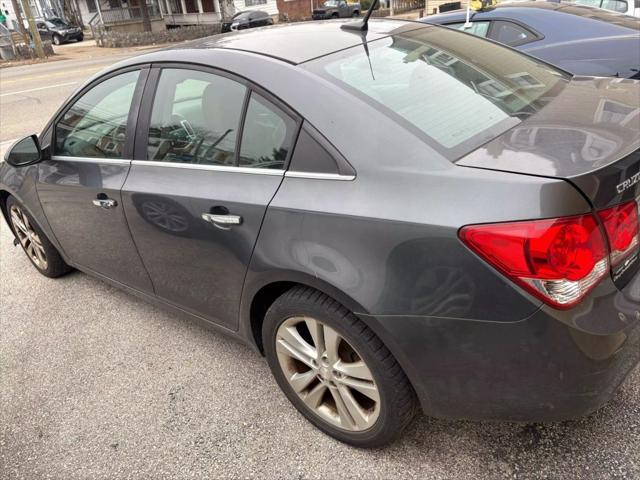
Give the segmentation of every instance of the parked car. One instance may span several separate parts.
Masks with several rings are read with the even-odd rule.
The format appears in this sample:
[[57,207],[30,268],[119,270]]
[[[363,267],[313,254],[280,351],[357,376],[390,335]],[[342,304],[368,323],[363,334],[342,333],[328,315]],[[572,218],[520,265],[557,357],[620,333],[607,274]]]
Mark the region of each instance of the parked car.
[[226,36],[215,36],[121,61],[84,84],[59,110],[40,133],[17,142],[0,165],[0,202],[5,219],[36,270],[49,277],[60,277],[74,267],[242,340],[265,356],[278,384],[295,407],[318,428],[340,440],[363,447],[382,445],[399,435],[421,405],[423,412],[437,417],[534,421],[553,421],[587,414],[604,405],[640,358],[640,280],[638,206],[640,180],[640,81],[574,76],[504,46],[451,29],[405,21],[371,20],[365,35],[336,22],[308,22]]
[[272,25],[274,24],[272,17],[267,12],[255,10],[245,11],[236,13],[229,22],[223,22],[221,32],[227,32],[241,30],[257,27]]
[[79,42],[84,40],[83,32],[80,27],[72,25],[57,17],[54,17],[43,20],[37,20],[36,25],[42,39],[51,41],[55,45],[59,45],[74,40]]
[[578,75],[607,76],[639,79],[640,75],[640,20],[635,18],[581,5],[539,1],[503,3],[492,9],[471,14],[471,27],[465,28],[466,10],[431,16],[421,19],[423,23],[436,24],[458,29],[505,44]]
[[604,9],[636,17],[640,17],[640,0],[573,0],[575,3]]
[[358,17],[361,11],[361,7],[360,3],[349,3],[344,0],[326,0],[321,7],[312,9],[312,19],[317,20],[339,18]]

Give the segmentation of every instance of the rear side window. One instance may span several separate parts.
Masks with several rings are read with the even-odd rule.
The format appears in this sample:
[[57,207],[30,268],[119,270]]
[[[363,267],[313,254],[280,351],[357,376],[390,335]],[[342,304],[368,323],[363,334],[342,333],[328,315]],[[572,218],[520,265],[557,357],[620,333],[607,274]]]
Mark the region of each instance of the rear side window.
[[75,157],[104,158],[121,158],[123,154],[128,116],[139,74],[138,70],[110,77],[88,91],[67,110],[55,127],[55,145],[54,154]]
[[460,30],[482,37],[486,37],[489,29],[490,21],[476,21],[471,23],[469,27],[465,29],[466,22],[457,23],[451,24],[446,24],[447,27],[456,29]]
[[154,99],[148,137],[147,156],[149,160],[166,162],[229,166],[235,166],[235,148],[246,91],[245,86],[231,79],[210,73],[185,69],[164,69],[161,74]]
[[356,47],[307,63],[306,67],[355,95],[417,134],[450,160],[455,160],[516,125],[524,118],[536,112],[561,91],[568,79],[568,75],[546,64],[540,63],[514,51],[450,29],[425,28],[401,33],[368,43],[368,52],[361,47]]
[[518,25],[512,22],[504,21],[494,21],[491,33],[491,38],[501,43],[511,46],[521,45],[533,41],[537,38],[533,33]]
[[279,108],[253,91],[251,96],[246,115],[243,131],[239,162],[240,167],[283,169],[296,131],[296,122]]

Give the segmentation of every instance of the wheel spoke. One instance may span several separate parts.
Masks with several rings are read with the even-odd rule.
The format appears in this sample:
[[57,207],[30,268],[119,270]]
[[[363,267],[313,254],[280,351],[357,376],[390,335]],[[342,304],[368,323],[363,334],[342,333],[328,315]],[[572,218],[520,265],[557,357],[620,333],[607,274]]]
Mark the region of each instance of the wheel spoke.
[[339,360],[338,352],[338,348],[340,343],[342,339],[341,338],[336,331],[329,327],[324,327],[323,329],[325,345],[325,352],[327,356],[329,363],[334,364]]
[[318,383],[307,395],[302,398],[306,405],[315,410],[318,408],[322,401],[322,399],[327,388],[324,384]]
[[25,234],[27,233],[27,229],[21,219],[15,211],[12,211],[11,215],[12,221],[15,227]]
[[26,215],[23,211],[20,211],[21,216],[23,221],[24,226],[29,230],[33,230],[31,226],[27,216]]
[[306,317],[304,320],[307,327],[312,337],[316,351],[321,354],[325,351],[324,326],[319,322],[311,318]]
[[338,386],[337,390],[353,422],[358,428],[363,429],[368,426],[368,416],[350,392],[349,389],[343,386]]
[[371,381],[373,381],[372,375],[365,363],[361,360],[354,362],[344,362],[340,360],[334,365],[334,369],[340,372],[349,377]]
[[377,402],[381,401],[380,400],[379,393],[375,385],[371,382],[364,381],[348,377],[341,378],[337,378],[336,381],[340,384],[349,387],[358,391],[364,395]]
[[32,258],[37,257],[34,250],[34,244],[31,242],[30,241],[26,247],[25,247],[27,252]]
[[34,251],[36,256],[40,263],[40,267],[44,267],[46,263],[46,259],[43,248],[42,247],[34,243]]
[[336,405],[337,412],[339,416],[340,420],[340,424],[345,428],[352,429],[355,423],[351,416],[347,407],[346,406],[341,394],[337,388],[331,388],[330,391]]
[[311,360],[317,358],[317,351],[307,343],[300,335],[294,325],[280,329],[279,334],[280,337],[277,342],[278,351],[300,361],[313,368]]
[[296,392],[300,393],[301,392],[308,387],[311,382],[316,378],[316,372],[312,369],[306,372],[302,373],[295,372],[289,379],[289,381]]

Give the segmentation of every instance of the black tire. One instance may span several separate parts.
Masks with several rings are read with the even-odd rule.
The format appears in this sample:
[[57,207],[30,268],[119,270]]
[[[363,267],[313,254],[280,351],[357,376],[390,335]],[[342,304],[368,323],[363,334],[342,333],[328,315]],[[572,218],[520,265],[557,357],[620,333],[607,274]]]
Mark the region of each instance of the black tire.
[[333,13],[331,16],[332,19],[336,19],[339,18],[339,14],[337,13]]
[[[416,413],[417,402],[415,393],[402,369],[393,356],[376,335],[359,319],[339,303],[315,289],[300,286],[292,288],[277,299],[267,311],[262,330],[263,344],[267,360],[277,383],[296,408],[313,424],[327,434],[341,441],[357,447],[366,448],[373,448],[385,445],[397,438],[410,423]],[[372,426],[363,431],[350,431],[335,426],[322,418],[309,408],[291,386],[280,365],[276,350],[276,341],[278,329],[285,320],[298,316],[311,317],[332,328],[351,346],[370,370],[380,395],[379,415]]]
[[85,39],[84,38],[83,34],[79,35],[77,38],[77,42],[81,42]]
[[39,266],[27,252],[22,243],[20,245],[27,257],[38,271],[43,275],[50,278],[54,278],[62,276],[69,272],[73,269],[65,263],[58,251],[50,241],[45,234],[22,205],[13,197],[9,196],[6,203],[6,207],[10,220],[9,222],[16,238],[18,238],[15,227],[11,218],[11,207],[14,205],[20,208],[29,221],[30,226],[40,239],[46,258],[46,269]]
[[360,12],[358,11],[354,11],[352,15],[352,17],[356,18],[360,16]]
[[60,36],[56,34],[54,34],[52,38],[52,43],[57,46],[62,44],[62,40]]

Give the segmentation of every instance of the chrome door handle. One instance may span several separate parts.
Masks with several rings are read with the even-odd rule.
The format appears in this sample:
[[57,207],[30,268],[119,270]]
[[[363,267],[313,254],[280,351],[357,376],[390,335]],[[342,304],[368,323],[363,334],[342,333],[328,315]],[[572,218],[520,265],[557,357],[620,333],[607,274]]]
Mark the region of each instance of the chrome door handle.
[[201,216],[202,219],[208,222],[220,227],[233,225],[240,225],[242,222],[242,217],[237,215],[223,214],[219,214],[203,213]]
[[106,198],[108,199],[94,199],[92,202],[94,206],[100,207],[106,209],[108,209],[113,208],[117,206],[117,201],[110,199]]

